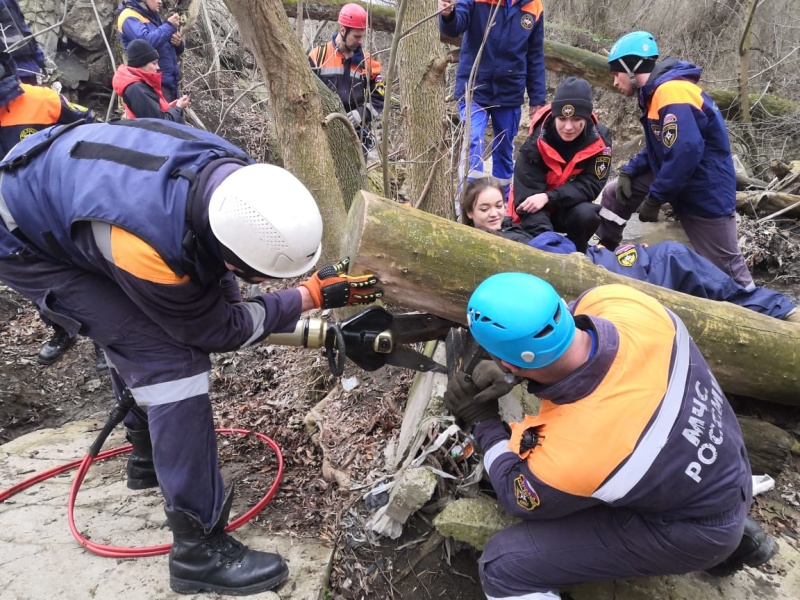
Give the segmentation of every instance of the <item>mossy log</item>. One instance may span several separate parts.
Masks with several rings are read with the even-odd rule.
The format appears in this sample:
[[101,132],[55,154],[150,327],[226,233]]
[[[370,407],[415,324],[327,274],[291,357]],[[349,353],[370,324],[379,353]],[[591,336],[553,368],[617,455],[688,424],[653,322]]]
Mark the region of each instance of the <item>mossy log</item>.
[[499,271],[523,271],[545,278],[569,301],[596,284],[623,283],[644,291],[678,314],[685,323],[726,392],[791,405],[800,405],[800,326],[765,316],[732,304],[701,299],[611,273],[595,265],[581,254],[561,255],[551,254],[468,227],[361,191],[355,198],[348,217],[342,255],[351,256],[353,273],[373,272],[379,276],[387,301],[408,308],[432,313],[464,324],[466,315],[466,304],[471,293],[483,279]]

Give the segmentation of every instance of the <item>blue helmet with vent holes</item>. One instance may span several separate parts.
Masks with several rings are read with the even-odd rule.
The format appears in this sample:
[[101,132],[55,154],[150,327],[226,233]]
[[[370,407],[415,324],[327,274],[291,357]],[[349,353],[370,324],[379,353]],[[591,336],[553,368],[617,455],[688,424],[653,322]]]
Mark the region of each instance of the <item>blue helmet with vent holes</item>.
[[553,363],[566,351],[575,336],[575,322],[566,304],[550,284],[538,277],[523,273],[501,273],[489,277],[476,288],[468,301],[467,316],[471,334],[489,353],[510,364],[522,368],[540,368]]

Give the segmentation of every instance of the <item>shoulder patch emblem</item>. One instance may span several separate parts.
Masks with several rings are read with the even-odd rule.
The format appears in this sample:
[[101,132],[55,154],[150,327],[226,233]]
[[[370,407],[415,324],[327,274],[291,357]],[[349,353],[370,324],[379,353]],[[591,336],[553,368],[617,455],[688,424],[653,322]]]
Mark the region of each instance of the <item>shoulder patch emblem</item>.
[[529,30],[533,28],[534,24],[534,18],[532,15],[526,13],[526,14],[522,15],[520,22],[521,25],[524,29]]
[[540,499],[537,493],[524,476],[525,475],[519,475],[514,481],[514,489],[516,501],[519,506],[526,510],[531,511],[540,505]]
[[660,141],[661,137],[661,128],[658,124],[652,123],[651,124],[651,130],[656,139]]
[[667,148],[671,148],[677,140],[678,136],[678,126],[676,122],[664,126],[662,130],[662,142]]
[[19,139],[22,140],[31,135],[37,132],[37,129],[29,127],[28,128],[24,128],[20,133]]
[[630,267],[634,265],[638,258],[638,253],[636,247],[633,245],[629,244],[618,247],[615,252],[619,264],[624,267]]
[[664,125],[671,123],[677,122],[677,118],[674,114],[670,113],[669,113],[664,117],[663,122]]
[[611,157],[604,154],[597,157],[595,161],[594,172],[598,179],[604,179],[607,175],[610,169]]

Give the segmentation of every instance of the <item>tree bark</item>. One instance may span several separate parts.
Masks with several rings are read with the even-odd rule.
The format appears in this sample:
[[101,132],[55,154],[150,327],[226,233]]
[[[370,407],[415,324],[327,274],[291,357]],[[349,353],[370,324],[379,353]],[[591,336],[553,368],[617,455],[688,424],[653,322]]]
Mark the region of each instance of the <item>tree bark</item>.
[[545,278],[569,301],[596,284],[621,283],[642,290],[675,312],[683,320],[722,386],[728,392],[791,405],[800,405],[800,326],[765,316],[729,303],[704,300],[613,274],[593,264],[582,254],[554,255],[406,207],[362,191],[350,211],[341,254],[351,256],[353,273],[373,272],[379,277],[387,301],[408,308],[429,312],[465,324],[466,304],[470,294],[483,279],[499,271],[526,271]]
[[[228,7],[236,20],[245,41],[254,54],[270,90],[270,107],[274,116],[278,137],[282,147],[284,166],[303,182],[317,202],[324,222],[322,262],[333,262],[339,259],[338,246],[345,223],[344,201],[338,185],[332,156],[320,142],[325,134],[323,127],[323,107],[318,90],[318,79],[308,67],[308,59],[292,29],[280,0],[227,0]],[[292,202],[291,197],[279,201]]]
[[[449,155],[445,133],[446,122],[445,103],[445,70],[438,68],[437,60],[441,53],[437,21],[432,18],[416,29],[413,35],[401,41],[399,48],[399,73],[405,92],[402,98],[402,115],[404,130],[407,134],[407,182],[411,204],[428,212],[447,218],[454,217],[452,178],[449,172]],[[404,21],[411,24],[417,23],[437,10],[435,0],[408,2]],[[385,110],[389,110],[389,99]]]

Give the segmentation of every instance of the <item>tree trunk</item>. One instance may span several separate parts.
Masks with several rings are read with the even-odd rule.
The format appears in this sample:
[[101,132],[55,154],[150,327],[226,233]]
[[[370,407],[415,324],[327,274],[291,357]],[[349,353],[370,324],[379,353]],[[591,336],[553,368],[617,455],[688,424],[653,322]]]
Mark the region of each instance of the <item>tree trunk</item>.
[[745,417],[738,417],[750,461],[753,475],[766,474],[776,477],[784,470],[790,457],[793,440],[792,435],[776,426],[753,418]]
[[[280,0],[227,0],[228,7],[238,23],[242,36],[254,54],[270,90],[270,107],[274,116],[278,137],[282,147],[284,166],[304,183],[317,202],[324,222],[322,262],[333,262],[339,259],[338,248],[345,222],[344,202],[337,181],[333,158],[325,145],[319,146],[325,134],[323,127],[323,107],[318,90],[318,79],[308,67],[308,59],[292,29]],[[281,201],[292,202],[291,197]]]
[[353,273],[373,272],[379,277],[387,301],[401,306],[432,313],[464,324],[469,295],[483,279],[499,271],[522,271],[544,277],[569,301],[593,286],[609,283],[621,283],[642,290],[675,312],[683,320],[726,392],[792,405],[800,404],[800,326],[765,316],[732,304],[700,299],[614,274],[596,266],[580,254],[554,255],[406,207],[362,191],[350,211],[341,254],[351,256]]
[[[415,207],[446,218],[452,218],[454,214],[452,179],[449,169],[449,154],[445,133],[446,124],[445,103],[445,70],[436,62],[441,53],[437,21],[432,18],[416,29],[413,35],[401,41],[399,48],[399,74],[405,90],[402,100],[402,114],[404,130],[407,134],[407,178],[410,201]],[[436,11],[436,4],[434,0],[409,2],[405,16],[405,23],[414,24]],[[387,98],[387,111],[390,102]]]

